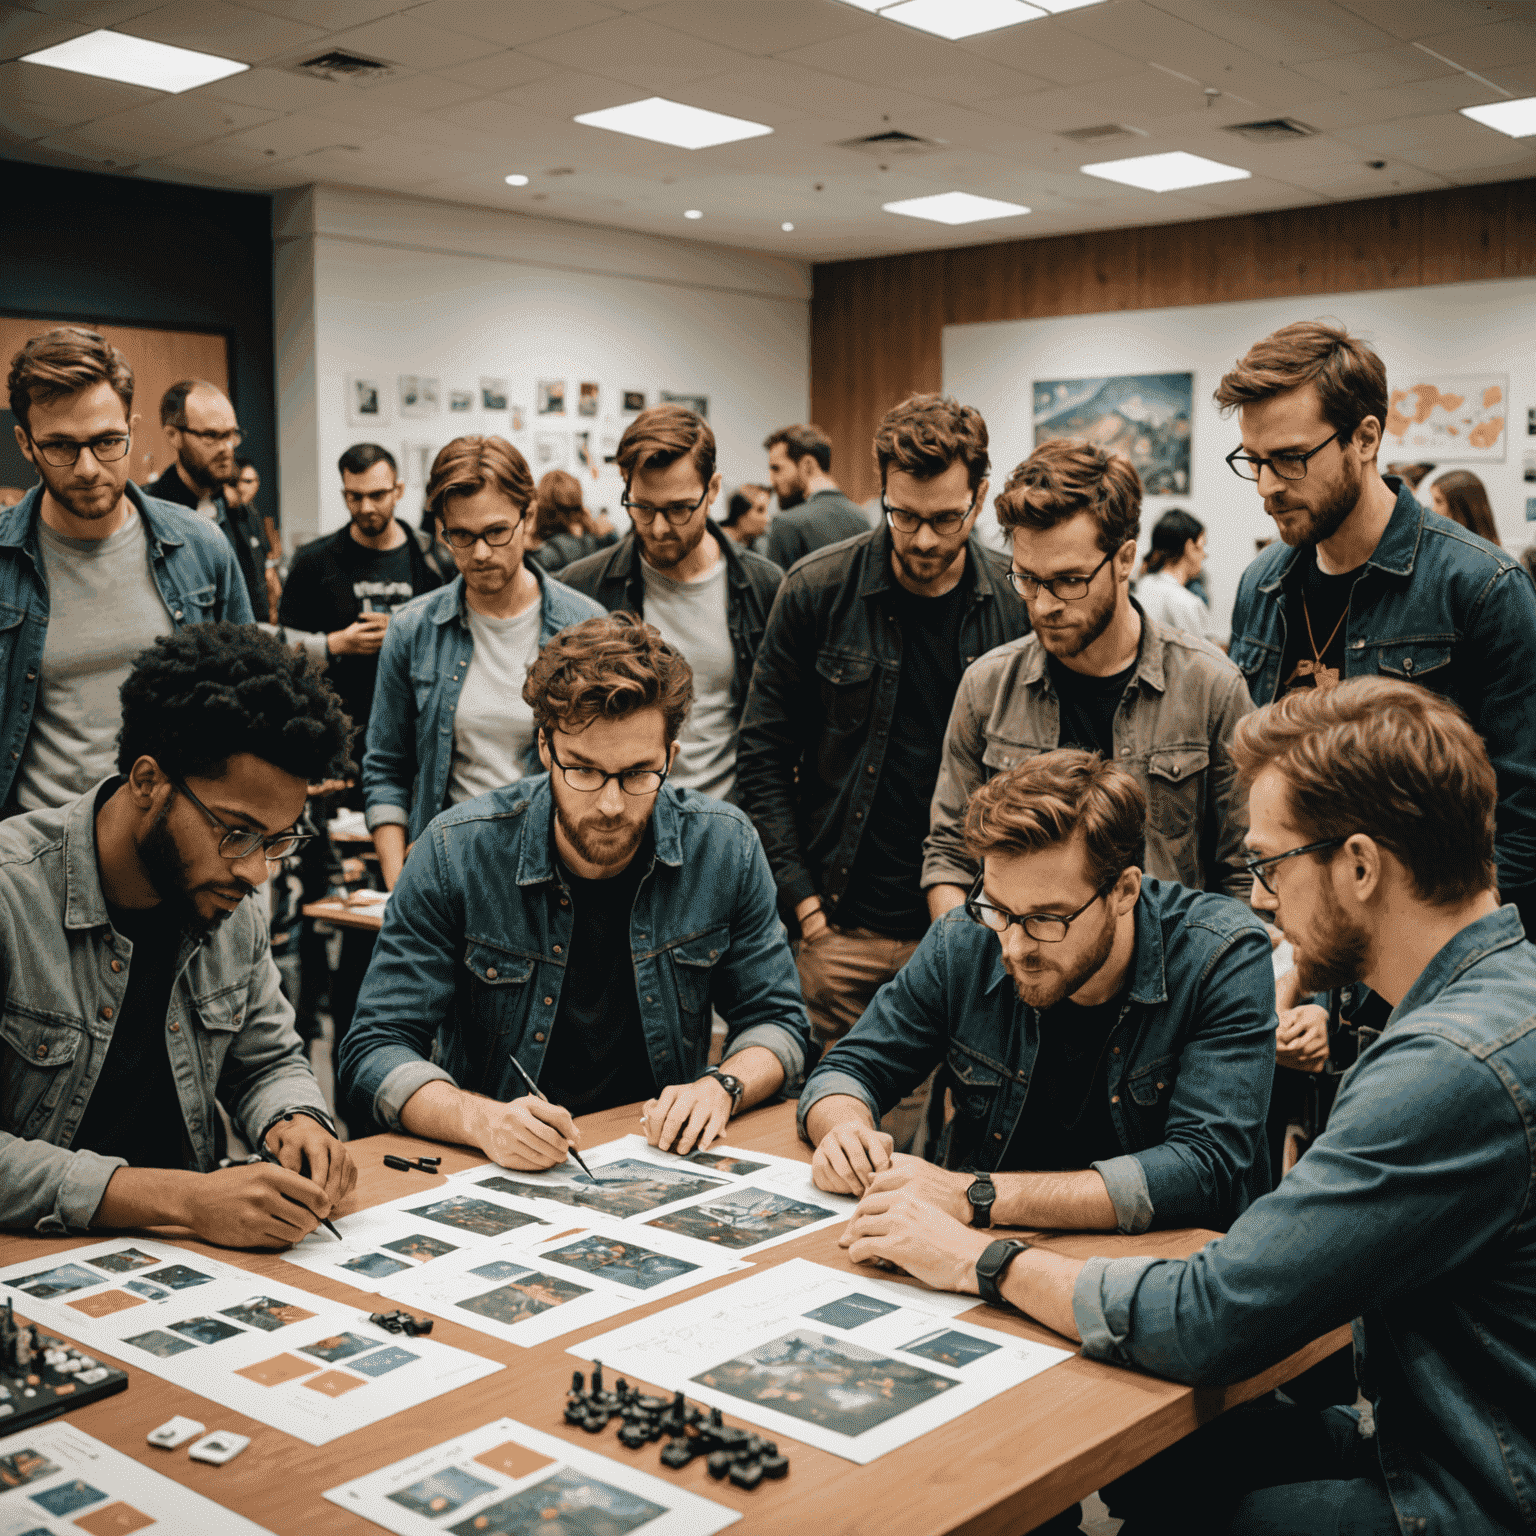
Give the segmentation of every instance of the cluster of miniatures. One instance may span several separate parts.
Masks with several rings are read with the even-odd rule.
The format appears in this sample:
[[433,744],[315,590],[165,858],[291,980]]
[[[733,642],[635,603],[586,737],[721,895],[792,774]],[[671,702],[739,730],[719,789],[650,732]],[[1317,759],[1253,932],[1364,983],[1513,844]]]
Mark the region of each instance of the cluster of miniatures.
[[367,1319],[373,1324],[394,1334],[405,1334],[413,1337],[431,1334],[434,1324],[431,1318],[418,1318],[403,1310],[399,1309],[392,1312],[369,1314]]
[[604,1388],[601,1362],[594,1362],[589,1388],[581,1371],[574,1371],[564,1413],[566,1422],[594,1434],[604,1430],[612,1418],[622,1421],[617,1438],[630,1450],[669,1437],[659,1456],[662,1463],[675,1471],[687,1466],[696,1456],[706,1456],[709,1475],[750,1491],[764,1479],[784,1478],[789,1469],[788,1458],[779,1454],[776,1444],[744,1429],[724,1425],[720,1408],[708,1410],[687,1403],[682,1390],[669,1402],[665,1397],[643,1395],[620,1377],[611,1391]]

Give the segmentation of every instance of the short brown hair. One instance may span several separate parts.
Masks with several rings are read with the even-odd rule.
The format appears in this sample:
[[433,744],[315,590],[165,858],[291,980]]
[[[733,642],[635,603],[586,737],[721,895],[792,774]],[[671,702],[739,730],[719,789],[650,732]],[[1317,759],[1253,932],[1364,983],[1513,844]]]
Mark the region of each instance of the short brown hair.
[[566,530],[568,521],[583,511],[583,493],[580,481],[568,471],[556,469],[547,472],[538,482],[536,493],[536,519],[534,531],[540,539],[548,539]]
[[498,436],[468,435],[451,440],[435,457],[426,489],[427,504],[432,515],[440,520],[444,518],[449,498],[458,495],[472,495],[489,486],[499,490],[517,507],[521,517],[534,497],[534,483],[527,463],[520,451],[505,439]]
[[1046,531],[1085,512],[1095,516],[1098,549],[1112,555],[1126,543],[1139,538],[1142,486],[1136,469],[1125,456],[1110,454],[1083,439],[1048,439],[1014,469],[993,505],[999,525],[1010,532],[1018,527]]
[[970,489],[974,492],[990,471],[989,440],[986,424],[979,411],[940,394],[916,394],[889,410],[877,427],[873,446],[883,490],[891,467],[924,481],[944,473],[956,461],[965,462]]
[[162,427],[168,425],[184,430],[187,426],[186,402],[191,393],[201,389],[220,395],[224,393],[217,385],[205,380],[186,378],[173,383],[165,392],[160,401],[159,414]]
[[82,327],[67,326],[55,328],[30,339],[12,360],[8,379],[9,407],[19,423],[29,432],[29,407],[34,403],[49,404],[106,381],[122,401],[125,417],[131,421],[135,378],[125,355],[96,332]]
[[764,439],[763,448],[770,451],[777,444],[783,444],[790,460],[795,463],[807,456],[813,457],[824,474],[830,471],[832,459],[832,442],[821,429],[813,424],[798,424],[779,429]]
[[964,831],[966,847],[974,858],[1029,854],[1068,840],[1081,831],[1088,855],[1087,875],[1097,890],[1104,888],[1126,869],[1144,864],[1146,799],[1138,782],[1128,771],[1096,754],[1077,749],[1059,749],[1038,755],[988,781],[970,797]]
[[681,405],[669,403],[650,407],[636,416],[623,433],[614,459],[627,485],[638,469],[665,469],[685,456],[690,456],[703,485],[708,486],[716,470],[716,443],[712,429],[703,417]]
[[1414,684],[1382,677],[1359,677],[1329,690],[1300,689],[1242,719],[1237,728],[1232,752],[1242,781],[1248,787],[1263,769],[1275,767],[1287,786],[1291,821],[1307,843],[1364,834],[1392,853],[1408,872],[1420,897],[1432,905],[1455,905],[1493,886],[1496,780],[1484,744],[1455,704]]
[[1302,321],[1283,327],[1255,344],[1222,379],[1213,397],[1225,413],[1310,383],[1317,388],[1325,420],[1340,434],[1349,437],[1368,415],[1385,430],[1389,407],[1385,366],[1375,352],[1340,326],[1320,321]]
[[528,673],[521,696],[532,710],[537,728],[547,734],[556,730],[576,735],[597,719],[621,719],[643,709],[658,708],[662,711],[667,744],[675,740],[690,710],[694,695],[692,668],[683,656],[663,639],[659,631],[632,613],[622,611],[593,617],[562,630],[545,644]]
[[1468,470],[1452,470],[1435,480],[1429,490],[1440,490],[1446,509],[1446,515],[1470,531],[1496,545],[1500,542],[1486,488],[1478,476]]

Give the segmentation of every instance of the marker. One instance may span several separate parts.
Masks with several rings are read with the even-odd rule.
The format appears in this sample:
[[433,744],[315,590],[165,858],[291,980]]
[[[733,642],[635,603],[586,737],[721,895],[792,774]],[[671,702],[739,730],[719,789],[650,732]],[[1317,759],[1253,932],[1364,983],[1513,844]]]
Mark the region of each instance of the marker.
[[[551,1102],[515,1056],[511,1054],[510,1059],[513,1065],[529,1087],[530,1091],[540,1099],[547,1103]],[[591,1182],[604,1182],[595,1176],[573,1146],[568,1146],[569,1156],[575,1160]]]
[[[273,1154],[267,1148],[262,1147],[259,1152],[259,1160],[280,1167],[284,1166],[278,1157]],[[320,1218],[320,1222],[340,1241],[342,1236],[332,1222],[327,1218]],[[290,1203],[303,1204],[299,1200]],[[290,1196],[283,1197],[291,1200]],[[307,1167],[307,1157],[305,1163]]]

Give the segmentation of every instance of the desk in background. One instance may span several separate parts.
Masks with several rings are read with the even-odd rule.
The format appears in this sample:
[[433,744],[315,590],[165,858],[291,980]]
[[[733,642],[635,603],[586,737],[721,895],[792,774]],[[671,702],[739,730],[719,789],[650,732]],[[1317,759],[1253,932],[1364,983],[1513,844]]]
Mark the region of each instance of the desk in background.
[[300,910],[303,917],[323,920],[338,928],[378,933],[383,927],[383,907],[354,905],[337,899],[327,899],[304,904]]

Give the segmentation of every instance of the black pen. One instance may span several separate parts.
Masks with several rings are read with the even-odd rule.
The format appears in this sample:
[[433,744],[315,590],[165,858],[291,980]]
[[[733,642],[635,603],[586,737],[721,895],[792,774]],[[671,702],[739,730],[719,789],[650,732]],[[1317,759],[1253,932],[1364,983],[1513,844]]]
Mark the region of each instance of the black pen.
[[[279,1167],[284,1166],[278,1157],[264,1147],[259,1150],[260,1160]],[[340,1241],[342,1236],[332,1222],[327,1218],[319,1218],[320,1222]],[[291,1203],[302,1204],[299,1200]],[[292,1198],[285,1195],[284,1198],[292,1200]],[[307,1157],[304,1163],[307,1167]]]
[[[530,1091],[540,1099],[547,1103],[551,1102],[515,1056],[510,1054],[510,1060],[527,1085]],[[568,1153],[578,1164],[591,1182],[602,1182],[591,1171],[573,1146],[568,1146]]]

